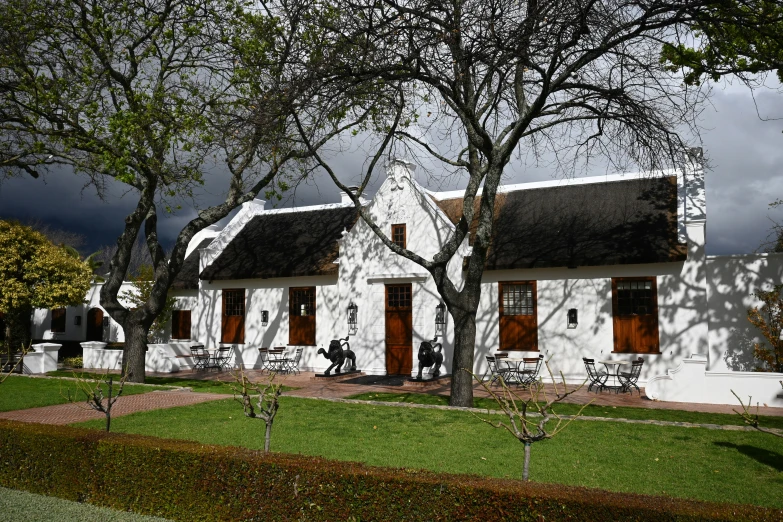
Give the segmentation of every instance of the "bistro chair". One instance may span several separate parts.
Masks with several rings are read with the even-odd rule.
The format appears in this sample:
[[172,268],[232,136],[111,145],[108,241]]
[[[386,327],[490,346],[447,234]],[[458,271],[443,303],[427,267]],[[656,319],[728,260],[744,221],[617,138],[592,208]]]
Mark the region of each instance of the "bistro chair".
[[586,358],[583,357],[583,361],[585,365],[590,383],[588,387],[588,392],[590,392],[594,386],[598,392],[602,391],[608,378],[608,374],[605,370],[596,370],[594,359]]
[[297,347],[293,357],[285,359],[283,371],[292,373],[296,374],[300,373],[299,367],[301,356],[303,352],[303,347]]
[[214,356],[213,367],[219,371],[223,369],[229,370],[231,367],[230,361],[231,357],[231,353],[232,347],[219,347],[215,352]]
[[286,362],[285,351],[286,347],[274,347],[269,350],[266,368],[269,372],[278,372],[285,371]]
[[517,371],[519,383],[523,388],[529,388],[530,386],[538,381],[539,372],[543,362],[544,355],[540,354],[538,357],[532,358],[523,358],[522,361],[521,366]]
[[640,390],[637,384],[644,361],[640,356],[637,360],[632,361],[632,367],[630,372],[620,372],[618,378],[622,386],[622,391],[625,392],[629,391],[632,393],[631,388],[635,388],[640,396]]
[[[486,360],[488,365],[488,371],[490,374],[489,387],[496,381],[501,378],[501,374],[498,371],[497,362],[495,356],[486,356]],[[486,373],[483,375],[486,376]]]
[[269,347],[260,347],[259,350],[259,360],[261,367],[262,371],[269,368],[267,368],[269,356]]
[[518,370],[519,361],[510,362],[508,352],[496,352],[495,355],[498,372],[502,375],[505,383],[508,384],[521,384],[521,379]]
[[194,370],[206,370],[209,364],[210,360],[210,356],[209,352],[205,349],[204,345],[194,345],[190,347],[190,349],[194,364]]

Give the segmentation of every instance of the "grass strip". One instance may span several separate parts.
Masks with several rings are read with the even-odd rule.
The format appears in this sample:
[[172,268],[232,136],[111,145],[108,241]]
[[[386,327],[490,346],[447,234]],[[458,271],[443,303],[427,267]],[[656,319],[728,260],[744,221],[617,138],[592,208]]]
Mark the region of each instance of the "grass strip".
[[[10,375],[0,386],[0,411],[10,411],[68,403],[67,395],[70,391],[71,396],[80,399],[86,399],[74,380],[70,379],[30,377],[17,375]],[[163,389],[171,389],[152,386],[125,384],[122,395],[126,396],[145,393]],[[101,384],[105,395],[107,388],[106,384]],[[115,394],[118,384],[116,380],[114,386]]]
[[134,513],[119,511],[32,493],[0,487],[0,520],[34,522],[58,522],[68,520],[86,522],[166,522],[166,519],[141,515]]
[[[218,380],[207,380],[182,378],[171,376],[164,377],[156,376],[145,376],[145,383],[160,386],[189,387],[195,392],[215,393],[224,394],[233,394],[230,384],[234,383],[233,378],[226,381]],[[70,371],[58,370],[52,372],[48,372],[47,375],[51,376],[70,377],[74,374]],[[283,391],[289,391],[299,389],[294,387],[283,386]],[[84,375],[89,376],[94,376],[103,375],[98,373],[85,372]]]
[[[742,419],[736,414],[728,414],[712,413],[630,407],[600,406],[595,404],[586,406],[581,415],[595,417],[620,418],[632,420],[655,420],[669,422],[685,422],[697,424],[734,425],[741,426],[745,425]],[[346,399],[364,400],[410,404],[448,405],[449,397],[445,395],[432,395],[417,393],[383,393],[371,392],[352,395]],[[760,424],[765,427],[779,429],[783,429],[783,417],[759,416]],[[582,406],[578,404],[563,403],[554,407],[557,413],[563,415],[575,415]],[[493,410],[499,409],[494,400],[477,396],[474,400],[474,407]]]
[[[634,424],[581,421],[572,424],[555,438],[534,444],[532,449],[531,480],[599,488],[620,492],[629,492],[781,508],[783,504],[783,439],[756,432],[742,432]],[[272,451],[319,456],[331,459],[354,461],[380,466],[518,479],[521,475],[523,446],[503,430],[490,428],[468,412],[336,403],[283,396],[272,436]],[[240,406],[233,401],[213,401],[193,406],[138,413],[117,418],[112,425],[115,431],[191,440],[203,443],[263,449],[264,422],[244,417]],[[100,429],[101,423],[92,421],[81,425]]]

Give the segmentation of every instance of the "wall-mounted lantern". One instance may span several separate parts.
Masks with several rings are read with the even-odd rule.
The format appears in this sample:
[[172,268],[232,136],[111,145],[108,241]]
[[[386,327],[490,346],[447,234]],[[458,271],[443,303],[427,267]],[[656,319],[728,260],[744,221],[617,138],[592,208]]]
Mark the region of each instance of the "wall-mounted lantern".
[[445,313],[446,309],[444,303],[440,303],[436,306],[435,321],[436,331],[442,331],[442,330],[446,323],[446,317]]
[[109,317],[105,317],[107,316],[103,317],[102,322],[103,327],[105,327],[109,326]]
[[74,319],[74,325],[76,326],[80,326],[81,324],[82,316],[80,315],[76,315]]
[[266,326],[268,325],[269,317],[269,313],[266,309],[261,312],[261,318],[262,326]]
[[567,328],[576,328],[578,324],[578,314],[577,309],[573,308],[568,310],[567,315]]
[[348,317],[348,321],[347,319],[349,329],[356,329],[358,322],[358,307],[353,301],[347,306]]

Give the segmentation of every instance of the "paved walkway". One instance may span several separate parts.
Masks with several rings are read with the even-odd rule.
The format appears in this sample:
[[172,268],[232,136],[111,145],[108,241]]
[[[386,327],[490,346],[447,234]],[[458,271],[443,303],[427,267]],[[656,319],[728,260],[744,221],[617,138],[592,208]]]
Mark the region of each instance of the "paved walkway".
[[[448,395],[450,387],[447,379],[438,387],[422,389],[385,385],[352,384],[336,381],[312,381],[313,372],[303,372],[298,375],[279,376],[279,382],[298,389],[284,393],[289,396],[332,399],[340,399],[360,393],[420,393]],[[565,402],[584,404],[591,401],[595,404],[608,407],[631,407],[731,414],[739,405],[714,405],[653,401],[646,398],[643,389],[641,394],[588,393],[584,386],[568,398]],[[185,390],[160,391],[120,397],[112,410],[112,418],[141,411],[191,405],[203,402],[227,398],[231,395],[212,393],[198,393]],[[103,414],[90,409],[83,404],[66,404],[0,413],[0,419],[61,425],[104,418]],[[205,380],[233,381],[228,372],[203,372],[185,371],[177,374],[160,374],[160,376]],[[783,416],[783,408],[760,407],[759,414],[769,416]],[[252,381],[264,381],[268,379],[268,375],[257,370],[245,372]],[[489,394],[477,383],[474,388],[474,396],[486,398]],[[545,387],[547,393],[553,393],[553,384]],[[519,393],[524,398],[524,390]]]
[[[136,412],[190,405],[230,397],[222,394],[206,393],[198,393],[176,390],[178,391],[154,391],[148,393],[124,396],[118,398],[112,409],[112,418],[114,418]],[[46,424],[63,425],[97,419],[105,419],[105,415],[92,409],[84,403],[74,403],[5,412],[0,412],[0,419]]]

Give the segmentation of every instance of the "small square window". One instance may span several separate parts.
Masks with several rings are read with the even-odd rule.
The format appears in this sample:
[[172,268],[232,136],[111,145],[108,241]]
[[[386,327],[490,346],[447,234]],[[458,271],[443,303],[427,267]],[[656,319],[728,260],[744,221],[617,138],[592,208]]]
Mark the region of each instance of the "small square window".
[[392,242],[401,248],[406,248],[406,224],[393,224],[392,227],[392,236],[391,238]]
[[51,332],[56,333],[64,333],[66,324],[66,308],[59,308],[57,309],[52,309],[51,313],[52,317],[51,328]]

